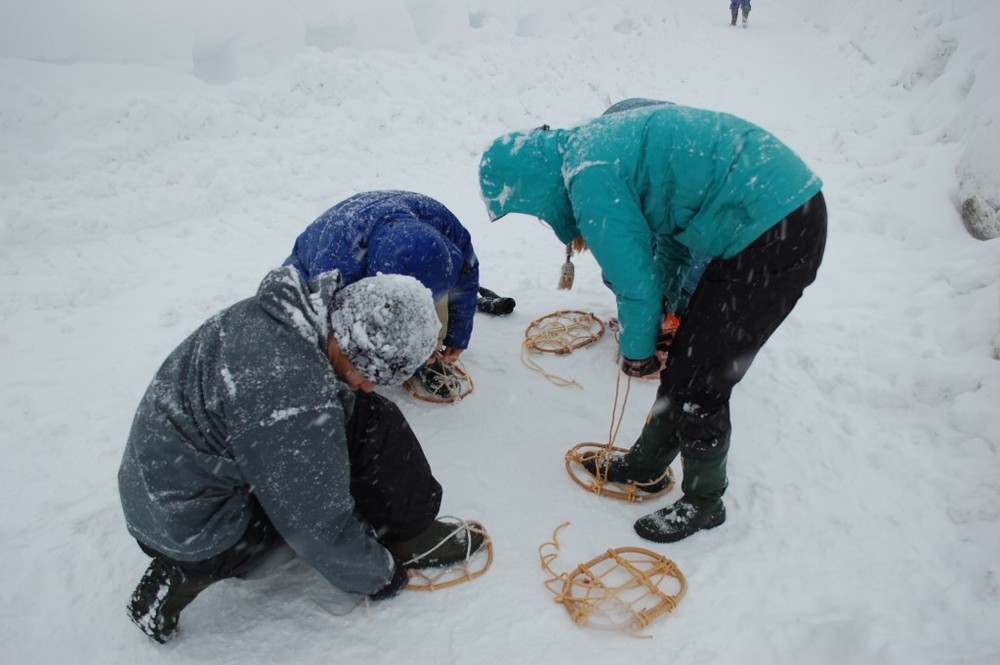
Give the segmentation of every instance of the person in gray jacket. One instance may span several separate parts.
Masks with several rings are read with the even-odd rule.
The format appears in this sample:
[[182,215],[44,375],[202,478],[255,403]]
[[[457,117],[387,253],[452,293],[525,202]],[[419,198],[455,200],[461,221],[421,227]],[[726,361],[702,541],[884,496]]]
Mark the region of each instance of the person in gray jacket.
[[408,583],[407,569],[455,563],[482,547],[484,537],[435,519],[443,493],[412,430],[394,403],[373,392],[374,385],[399,385],[435,351],[439,324],[430,292],[412,277],[379,274],[341,288],[338,271],[322,274],[309,283],[291,266],[268,272],[254,297],[235,304],[206,321],[172,352],[154,377],[136,412],[118,474],[120,496],[128,531],[153,559],[129,601],[128,616],[143,632],[161,644],[176,634],[180,612],[202,591],[217,580],[248,574],[279,549],[289,549],[324,576],[335,588],[379,600],[395,595]]

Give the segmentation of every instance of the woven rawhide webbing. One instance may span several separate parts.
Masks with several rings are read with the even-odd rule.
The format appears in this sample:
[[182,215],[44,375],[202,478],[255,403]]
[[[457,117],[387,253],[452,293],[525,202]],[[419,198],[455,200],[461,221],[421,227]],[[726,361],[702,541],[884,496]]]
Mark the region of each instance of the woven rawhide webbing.
[[560,310],[535,320],[526,328],[524,345],[531,350],[559,354],[566,354],[595,342],[605,333],[605,323],[592,313],[578,310]]
[[447,365],[448,372],[439,372],[429,367],[424,368],[424,372],[431,372],[441,379],[446,388],[446,396],[442,397],[430,392],[415,376],[404,382],[403,387],[409,394],[419,400],[436,403],[454,403],[461,400],[473,391],[473,383],[466,369],[459,359]]
[[532,352],[548,353],[564,355],[594,343],[602,337],[605,331],[605,323],[592,313],[576,310],[561,310],[535,320],[527,327],[521,355],[522,361],[527,367],[541,374],[549,381],[561,387],[573,386],[582,387],[576,380],[563,378],[548,372],[531,358]]
[[[672,490],[674,486],[672,470],[668,467],[662,476],[645,483],[634,482],[620,483],[607,480],[607,467],[609,456],[614,453],[621,454],[627,453],[627,449],[613,446],[609,448],[606,444],[585,442],[572,447],[565,455],[565,463],[567,471],[573,481],[585,489],[599,496],[605,496],[633,503],[637,503],[666,494]],[[583,461],[595,460],[598,473],[596,477],[583,468]],[[665,477],[670,479],[666,486],[655,491],[648,491],[644,488],[660,483]]]
[[542,567],[551,577],[543,583],[555,597],[555,602],[563,605],[575,623],[597,629],[622,631],[637,637],[652,637],[638,633],[658,617],[673,611],[687,592],[686,580],[676,564],[662,555],[643,548],[625,547],[611,549],[585,563],[579,565],[570,573],[556,573],[552,567],[559,554],[558,532],[569,523],[564,523],[555,529],[552,541],[538,547]]

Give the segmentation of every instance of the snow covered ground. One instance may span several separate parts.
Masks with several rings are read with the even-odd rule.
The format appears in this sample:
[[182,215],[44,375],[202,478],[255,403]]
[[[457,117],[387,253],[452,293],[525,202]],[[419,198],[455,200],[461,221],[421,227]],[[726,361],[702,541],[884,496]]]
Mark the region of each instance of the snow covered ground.
[[[579,663],[583,662],[984,664],[1000,662],[1000,240],[976,241],[963,229],[958,207],[973,192],[1000,202],[1000,57],[994,40],[1000,7],[994,0],[772,1],[755,4],[748,30],[729,27],[726,2],[550,0],[370,0],[363,9],[315,0],[180,1],[145,10],[123,0],[7,0],[0,8],[0,451],[0,663]],[[410,188],[444,201],[469,227],[482,263],[482,284],[518,300],[509,318],[479,317],[466,360],[476,391],[457,406],[430,405],[389,390],[410,418],[445,489],[443,513],[480,519],[496,539],[494,568],[474,583],[433,594],[413,593],[338,617],[351,603],[298,562],[261,581],[225,581],[206,591],[182,616],[182,635],[164,647],[151,644],[125,619],[124,604],[148,561],[123,528],[115,475],[135,406],[160,361],[204,318],[254,291],[262,275],[285,258],[297,234],[326,207],[360,190]],[[761,354],[734,396],[728,523],[675,545],[653,547],[633,534],[632,521],[673,498],[638,507],[585,494],[565,476],[562,453],[579,441],[607,441],[616,376],[613,339],[541,364],[584,387],[559,389],[521,364],[521,339],[529,321],[560,308],[587,309],[606,319],[616,312],[591,256],[579,258],[574,291],[555,290],[563,249],[548,229],[526,216],[488,223],[475,176],[480,153],[493,137],[512,129],[576,124],[633,95],[734,112],[766,127],[792,146],[823,177],[832,224],[821,276]],[[576,627],[544,588],[537,550],[565,520],[557,569],[568,570],[611,547],[648,546],[673,559],[688,578],[689,592],[674,614],[651,624],[649,641]],[[636,437],[656,386],[634,384],[618,441],[626,446]]]

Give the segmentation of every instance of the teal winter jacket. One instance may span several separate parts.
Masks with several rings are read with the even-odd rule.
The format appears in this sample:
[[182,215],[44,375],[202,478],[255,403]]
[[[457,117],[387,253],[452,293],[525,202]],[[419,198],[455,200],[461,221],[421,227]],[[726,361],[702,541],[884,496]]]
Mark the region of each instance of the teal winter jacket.
[[564,244],[582,235],[615,293],[621,325],[620,351],[626,358],[643,359],[653,355],[662,318],[664,301],[676,303],[693,255],[730,259],[822,189],[822,183],[795,153],[770,133],[749,122],[728,114],[673,105],[640,108],[605,116],[571,129],[539,129],[508,134],[497,139],[484,153],[480,167],[481,192],[492,220],[513,212],[537,216],[548,224]]

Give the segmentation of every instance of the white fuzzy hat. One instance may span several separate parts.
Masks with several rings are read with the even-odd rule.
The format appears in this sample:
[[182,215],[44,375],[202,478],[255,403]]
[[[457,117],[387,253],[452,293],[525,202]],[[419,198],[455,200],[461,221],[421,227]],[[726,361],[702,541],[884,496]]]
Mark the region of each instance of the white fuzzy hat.
[[436,347],[440,325],[430,291],[414,278],[409,276],[380,274],[362,279],[341,289],[334,297],[330,313],[331,331],[341,351],[367,379],[378,385],[387,386],[399,385],[411,376],[429,357]]

